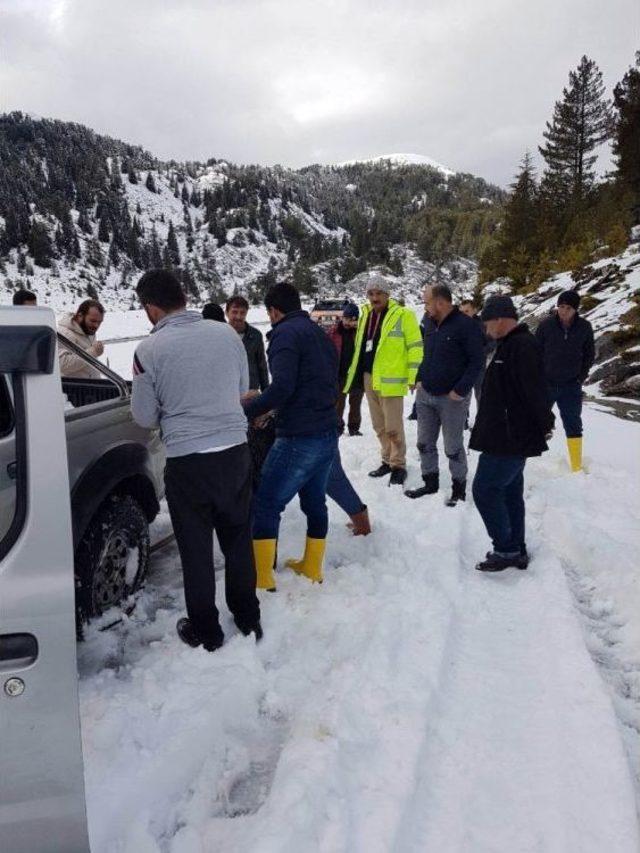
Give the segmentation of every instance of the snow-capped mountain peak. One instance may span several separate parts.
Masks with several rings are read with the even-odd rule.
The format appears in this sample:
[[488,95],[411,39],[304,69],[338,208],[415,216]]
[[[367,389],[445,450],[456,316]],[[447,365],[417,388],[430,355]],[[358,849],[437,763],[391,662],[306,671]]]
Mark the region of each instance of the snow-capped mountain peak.
[[359,163],[378,163],[386,161],[399,166],[410,165],[429,166],[436,169],[447,176],[455,175],[455,171],[450,169],[431,158],[425,155],[410,153],[395,153],[391,154],[384,154],[373,157],[365,158],[357,158],[337,164],[340,167],[355,165]]

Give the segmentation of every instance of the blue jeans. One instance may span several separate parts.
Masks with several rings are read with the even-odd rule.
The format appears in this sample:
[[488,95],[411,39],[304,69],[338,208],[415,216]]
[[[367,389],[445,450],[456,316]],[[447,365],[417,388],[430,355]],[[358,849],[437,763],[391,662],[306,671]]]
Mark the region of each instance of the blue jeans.
[[562,384],[548,383],[548,395],[551,405],[557,404],[567,438],[581,437],[583,433],[581,416],[582,406],[582,386],[579,379],[571,382]]
[[326,539],[328,528],[328,514],[326,504],[326,491],[329,474],[336,453],[338,439],[336,429],[309,436],[278,437],[270,450],[264,464],[254,503],[253,539],[277,539],[281,515],[288,503],[298,494],[302,511],[307,517],[307,535],[312,538]]
[[500,456],[483,452],[480,456],[472,488],[474,501],[493,544],[495,553],[512,555],[521,551],[525,546],[525,527],[524,480],[523,473],[527,458],[520,456]]
[[342,467],[339,449],[336,449],[336,453],[331,468],[327,485],[327,495],[338,504],[343,511],[349,516],[356,515],[364,509],[364,504],[353,487]]

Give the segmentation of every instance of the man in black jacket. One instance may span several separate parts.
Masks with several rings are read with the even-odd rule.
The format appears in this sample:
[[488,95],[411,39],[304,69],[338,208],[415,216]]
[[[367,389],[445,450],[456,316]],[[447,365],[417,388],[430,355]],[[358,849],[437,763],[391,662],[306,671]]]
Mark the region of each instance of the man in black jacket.
[[418,426],[418,445],[424,486],[405,492],[409,498],[417,498],[438,492],[439,486],[439,471],[437,441],[441,429],[452,480],[452,493],[447,505],[452,506],[466,498],[467,459],[463,436],[468,413],[471,391],[483,364],[483,349],[482,334],[479,324],[467,317],[453,305],[451,290],[446,285],[434,285],[425,289],[425,306],[429,317],[424,322],[424,356],[417,375],[416,401]]
[[538,344],[525,324],[519,324],[514,304],[508,296],[495,296],[488,299],[481,315],[489,335],[497,341],[497,348],[486,372],[479,409],[471,436],[470,448],[481,452],[473,485],[474,501],[493,543],[493,551],[475,567],[480,571],[495,572],[511,567],[525,569],[529,563],[525,541],[524,469],[527,458],[540,455],[548,449],[546,439],[555,424],[547,394]]
[[595,358],[594,334],[591,324],[579,315],[580,296],[574,289],[559,294],[556,312],[540,323],[535,334],[542,350],[544,370],[551,404],[557,403],[565,431],[572,471],[579,471],[582,467],[582,385],[587,377]]
[[260,331],[246,322],[249,304],[244,297],[235,295],[229,298],[226,304],[225,312],[228,323],[241,336],[247,355],[249,370],[249,386],[251,390],[264,391],[269,383],[269,377],[263,337]]

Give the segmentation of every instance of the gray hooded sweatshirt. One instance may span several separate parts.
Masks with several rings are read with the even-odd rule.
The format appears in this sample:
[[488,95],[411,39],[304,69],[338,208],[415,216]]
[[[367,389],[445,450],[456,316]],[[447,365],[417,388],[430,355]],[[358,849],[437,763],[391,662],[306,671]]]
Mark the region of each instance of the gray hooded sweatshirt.
[[202,319],[198,312],[182,311],[167,316],[157,323],[150,336],[139,344],[134,355],[132,401],[132,414],[138,425],[147,428],[160,427],[168,458],[182,456],[246,442],[247,423],[239,398],[249,387],[248,363],[244,346],[236,332],[225,324]]

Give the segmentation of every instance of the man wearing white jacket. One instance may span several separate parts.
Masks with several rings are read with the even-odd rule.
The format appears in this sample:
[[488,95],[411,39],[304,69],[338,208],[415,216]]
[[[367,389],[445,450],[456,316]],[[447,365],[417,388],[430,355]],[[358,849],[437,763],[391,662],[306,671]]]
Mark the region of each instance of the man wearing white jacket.
[[[105,309],[97,300],[89,299],[81,303],[76,312],[65,316],[59,321],[58,326],[60,333],[85,352],[97,358],[104,352],[104,344],[96,340],[95,336],[104,319]],[[59,360],[61,376],[69,378],[102,378],[102,374],[96,369],[92,367],[72,350],[60,342],[59,349]]]

